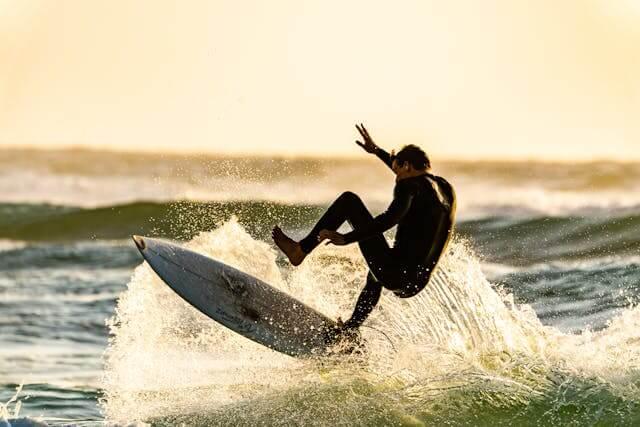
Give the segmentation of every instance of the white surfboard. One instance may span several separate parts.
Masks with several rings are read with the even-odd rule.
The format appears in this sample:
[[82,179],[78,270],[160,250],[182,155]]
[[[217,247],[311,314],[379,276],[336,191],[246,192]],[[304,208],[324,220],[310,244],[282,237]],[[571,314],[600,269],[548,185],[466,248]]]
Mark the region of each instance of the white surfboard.
[[327,332],[336,328],[336,323],[327,317],[283,292],[252,276],[223,263],[177,245],[157,239],[138,236],[133,236],[134,241],[144,258],[155,272],[180,296],[204,314],[243,336],[277,351],[296,357],[321,355],[330,347],[326,340]]

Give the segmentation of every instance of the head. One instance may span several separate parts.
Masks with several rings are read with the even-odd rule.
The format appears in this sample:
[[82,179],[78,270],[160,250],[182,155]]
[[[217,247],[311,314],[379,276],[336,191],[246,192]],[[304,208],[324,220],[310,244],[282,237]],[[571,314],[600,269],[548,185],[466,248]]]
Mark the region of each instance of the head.
[[392,169],[396,176],[401,179],[407,177],[420,175],[429,171],[431,167],[430,160],[424,151],[416,145],[412,144],[405,146],[396,154],[392,156]]

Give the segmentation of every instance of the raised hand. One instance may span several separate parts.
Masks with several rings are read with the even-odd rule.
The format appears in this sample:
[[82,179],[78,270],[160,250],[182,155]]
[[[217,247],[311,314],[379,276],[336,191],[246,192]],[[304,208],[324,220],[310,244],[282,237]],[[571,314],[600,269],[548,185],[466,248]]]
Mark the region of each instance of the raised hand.
[[357,140],[355,142],[366,151],[369,153],[375,153],[378,147],[374,142],[370,136],[368,132],[362,123],[360,125],[356,124],[356,128],[362,137],[364,142]]

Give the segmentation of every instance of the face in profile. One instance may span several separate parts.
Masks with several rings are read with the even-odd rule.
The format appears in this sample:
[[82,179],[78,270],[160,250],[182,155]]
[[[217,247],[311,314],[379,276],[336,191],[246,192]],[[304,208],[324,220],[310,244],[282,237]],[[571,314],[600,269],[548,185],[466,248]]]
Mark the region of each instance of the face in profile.
[[399,175],[403,173],[409,172],[410,167],[410,163],[408,162],[402,163],[397,160],[397,158],[394,158],[392,162],[392,168],[393,172],[397,175]]

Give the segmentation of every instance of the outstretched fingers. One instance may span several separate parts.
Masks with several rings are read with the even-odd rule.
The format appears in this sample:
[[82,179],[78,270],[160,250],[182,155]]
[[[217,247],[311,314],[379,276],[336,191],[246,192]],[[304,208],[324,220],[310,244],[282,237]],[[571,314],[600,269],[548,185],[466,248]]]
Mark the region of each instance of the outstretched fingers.
[[376,146],[373,141],[369,135],[366,129],[362,123],[354,125],[362,137],[363,141],[358,140],[354,141],[363,149],[368,152],[372,152],[372,148]]
[[365,128],[364,124],[361,123],[360,125],[361,133],[365,139],[372,141],[372,139],[369,134],[367,129]]

